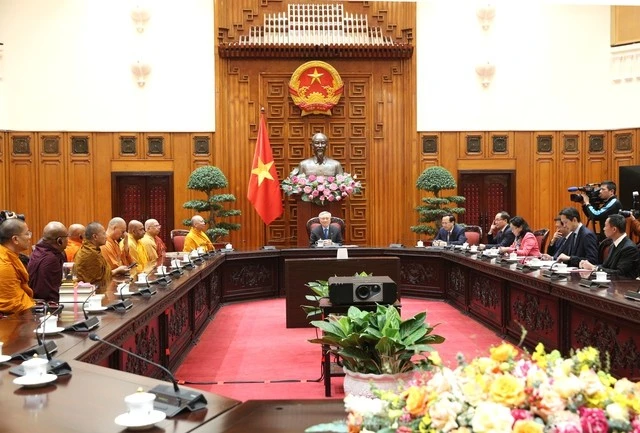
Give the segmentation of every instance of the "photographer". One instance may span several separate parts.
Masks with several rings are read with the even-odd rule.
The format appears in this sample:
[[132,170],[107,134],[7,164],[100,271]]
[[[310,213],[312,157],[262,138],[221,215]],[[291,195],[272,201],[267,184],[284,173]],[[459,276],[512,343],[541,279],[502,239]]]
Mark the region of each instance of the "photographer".
[[597,210],[592,204],[591,206],[589,196],[583,192],[581,194],[583,201],[582,209],[587,216],[589,220],[595,221],[599,221],[599,230],[597,230],[594,222],[594,229],[598,234],[598,240],[602,241],[605,236],[603,232],[605,221],[611,215],[616,214],[622,209],[622,205],[615,195],[616,191],[616,184],[611,181],[604,181],[600,184],[599,197],[604,203]]

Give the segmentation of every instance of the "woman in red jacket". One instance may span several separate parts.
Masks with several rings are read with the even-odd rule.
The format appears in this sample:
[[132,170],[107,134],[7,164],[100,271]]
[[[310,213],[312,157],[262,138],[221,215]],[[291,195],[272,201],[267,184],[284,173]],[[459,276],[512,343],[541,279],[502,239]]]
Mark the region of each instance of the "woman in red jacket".
[[527,222],[521,216],[514,216],[510,221],[510,227],[515,237],[514,243],[509,247],[500,247],[500,253],[510,253],[515,252],[519,257],[528,256],[538,257],[541,255],[537,239],[531,230]]

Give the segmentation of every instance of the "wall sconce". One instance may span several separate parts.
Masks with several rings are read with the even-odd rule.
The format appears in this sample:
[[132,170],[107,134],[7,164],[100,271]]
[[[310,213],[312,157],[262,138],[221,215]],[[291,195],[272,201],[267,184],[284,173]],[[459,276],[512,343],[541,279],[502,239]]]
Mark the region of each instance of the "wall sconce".
[[491,3],[478,7],[476,14],[481,25],[483,30],[487,31],[490,27],[493,20],[495,16],[495,8]]
[[135,24],[136,30],[140,33],[144,32],[147,23],[150,18],[150,13],[147,9],[142,7],[138,5],[131,12],[131,17]]
[[139,60],[131,65],[131,69],[132,73],[136,79],[137,83],[139,87],[144,87],[146,83],[147,76],[151,73],[151,66],[145,63],[141,63]]
[[475,67],[476,72],[480,79],[483,87],[488,87],[495,73],[495,67],[492,63],[487,61],[487,62],[479,64]]

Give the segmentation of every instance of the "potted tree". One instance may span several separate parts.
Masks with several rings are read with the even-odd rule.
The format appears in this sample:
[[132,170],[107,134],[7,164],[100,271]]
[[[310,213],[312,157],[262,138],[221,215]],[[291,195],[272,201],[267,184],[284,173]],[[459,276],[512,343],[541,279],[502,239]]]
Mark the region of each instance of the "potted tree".
[[421,312],[406,320],[402,320],[397,309],[392,306],[377,305],[375,311],[364,311],[354,306],[350,307],[346,316],[331,315],[324,320],[310,322],[322,331],[322,336],[308,341],[312,343],[325,345],[330,352],[339,356],[345,371],[344,389],[346,394],[369,395],[369,383],[372,379],[378,388],[385,384],[395,388],[399,380],[408,380],[415,369],[427,369],[431,364],[427,354],[432,350],[431,345],[444,342],[444,337],[432,334],[433,328],[426,321],[426,312]]
[[[228,182],[226,177],[218,167],[212,166],[202,166],[194,170],[189,177],[187,184],[187,188],[193,190],[202,192],[206,194],[206,200],[191,200],[184,203],[182,208],[192,209],[199,213],[207,212],[209,216],[204,219],[208,226],[206,232],[211,241],[215,243],[220,238],[228,235],[231,230],[238,230],[241,224],[221,221],[222,218],[241,215],[241,211],[233,209],[226,209],[223,203],[235,202],[237,198],[232,194],[216,194],[214,191],[228,187]],[[191,226],[191,219],[187,219],[182,222],[187,226]]]
[[[455,189],[457,185],[453,177],[449,171],[443,167],[439,166],[433,166],[424,170],[418,178],[416,182],[416,187],[421,190],[427,191],[433,193],[433,197],[425,197],[421,200],[426,204],[414,208],[420,213],[419,225],[410,227],[412,232],[434,236],[439,230],[439,222],[443,216],[450,213],[459,215],[465,213],[465,208],[458,206],[465,202],[465,198],[461,196],[451,196],[441,197],[439,193],[443,190]],[[432,223],[436,222],[435,227]]]

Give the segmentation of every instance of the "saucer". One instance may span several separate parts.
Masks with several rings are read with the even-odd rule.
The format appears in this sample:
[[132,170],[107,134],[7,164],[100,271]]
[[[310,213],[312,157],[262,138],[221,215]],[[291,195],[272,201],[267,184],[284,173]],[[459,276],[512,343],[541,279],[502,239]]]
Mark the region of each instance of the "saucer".
[[168,276],[169,276],[169,274],[170,270],[166,270],[168,271],[164,273],[160,273],[156,272],[154,275],[159,277]]
[[0,363],[3,363],[8,361],[11,360],[12,357],[9,355],[0,355]]
[[609,283],[612,281],[608,279],[604,280],[599,280],[595,279],[593,280],[592,281],[599,284],[604,284]]
[[533,269],[540,269],[542,266],[542,264],[536,264],[526,263],[527,265],[528,266]]
[[56,380],[57,376],[54,374],[46,374],[38,377],[24,376],[17,377],[13,381],[13,383],[27,388],[33,388],[37,387],[44,386]]
[[521,259],[517,258],[507,258],[503,260],[509,263],[515,263],[519,261]]
[[553,270],[553,272],[559,274],[563,275],[567,275],[571,273],[571,271],[567,269],[568,270]]
[[62,327],[55,327],[44,331],[40,328],[36,328],[33,332],[36,333],[36,332],[41,335],[43,334],[46,335],[51,335],[56,334],[61,332],[66,328]]
[[120,292],[114,292],[115,295],[126,297],[131,296],[135,293],[134,292],[128,291],[124,291]]
[[99,306],[101,307],[91,307],[93,308],[87,307],[86,306],[85,311],[90,312],[99,312],[107,310],[108,307],[104,306]]
[[146,285],[150,282],[146,281],[134,281],[134,284],[139,285]]
[[166,414],[163,412],[157,410],[153,410],[147,417],[134,417],[129,413],[125,413],[120,415],[115,418],[114,422],[121,427],[125,427],[131,430],[143,430],[151,428],[154,424],[163,420],[166,418]]

